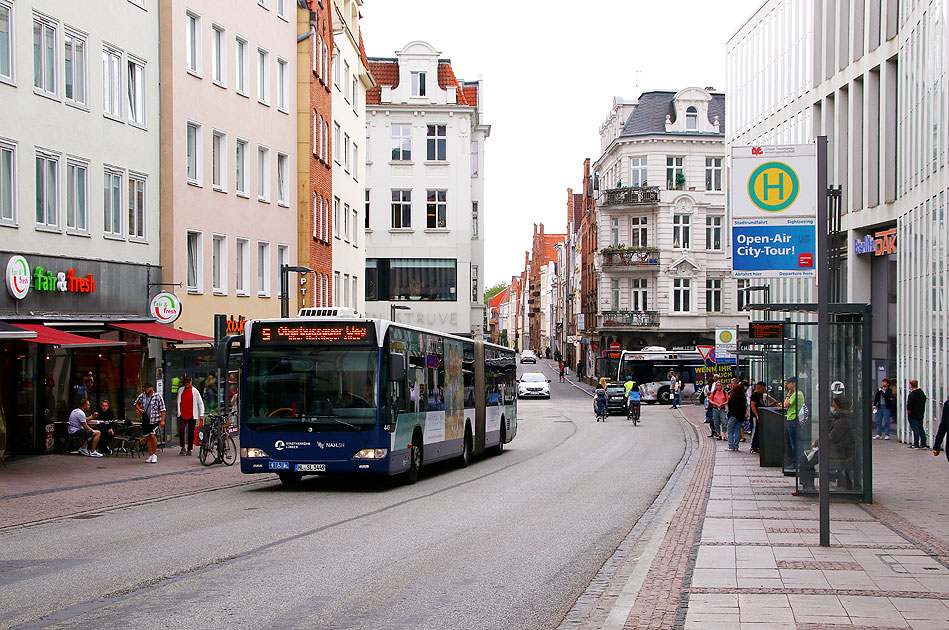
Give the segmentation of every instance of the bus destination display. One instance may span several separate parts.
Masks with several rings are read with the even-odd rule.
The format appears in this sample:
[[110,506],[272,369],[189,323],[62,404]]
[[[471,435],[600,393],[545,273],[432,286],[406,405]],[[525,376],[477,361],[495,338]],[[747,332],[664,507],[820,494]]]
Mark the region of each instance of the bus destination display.
[[337,323],[288,322],[256,325],[254,329],[253,342],[258,345],[293,345],[303,343],[311,343],[324,345],[358,345],[374,343],[374,330],[367,323]]

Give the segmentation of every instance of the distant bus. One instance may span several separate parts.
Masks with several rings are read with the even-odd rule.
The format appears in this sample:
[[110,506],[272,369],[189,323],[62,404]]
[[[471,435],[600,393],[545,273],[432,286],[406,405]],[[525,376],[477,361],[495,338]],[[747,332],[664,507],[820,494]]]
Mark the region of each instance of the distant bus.
[[377,319],[356,318],[350,309],[319,309],[336,316],[247,321],[243,337],[223,340],[218,359],[226,369],[232,343],[242,342],[243,366],[239,399],[241,469],[243,473],[276,473],[284,484],[294,484],[307,474],[351,473],[404,474],[407,481],[414,484],[423,465],[452,458],[465,467],[473,456],[487,450],[498,453],[517,433],[516,364],[513,350],[492,344]]
[[656,346],[650,346],[638,351],[622,351],[618,368],[617,381],[624,382],[630,375],[640,388],[643,401],[671,404],[671,393],[669,385],[669,371],[674,371],[679,375],[682,383],[681,396],[685,399],[704,386],[706,378],[717,372],[722,379],[727,381],[739,375],[741,371],[736,365],[722,365],[706,364],[698,351],[672,351]]

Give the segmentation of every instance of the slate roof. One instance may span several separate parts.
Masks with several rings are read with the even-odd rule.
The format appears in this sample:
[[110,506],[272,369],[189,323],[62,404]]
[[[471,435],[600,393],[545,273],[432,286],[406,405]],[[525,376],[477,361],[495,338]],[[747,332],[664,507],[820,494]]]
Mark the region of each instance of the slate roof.
[[[669,114],[675,122],[676,114],[673,103],[676,92],[668,91],[654,91],[642,93],[639,98],[638,104],[628,118],[620,135],[622,137],[646,135],[667,134],[665,130],[665,119]],[[719,116],[720,128],[720,133],[678,132],[667,132],[671,135],[696,135],[725,136],[725,94],[716,92],[711,92],[712,99],[709,103],[709,122],[714,121],[715,116]]]

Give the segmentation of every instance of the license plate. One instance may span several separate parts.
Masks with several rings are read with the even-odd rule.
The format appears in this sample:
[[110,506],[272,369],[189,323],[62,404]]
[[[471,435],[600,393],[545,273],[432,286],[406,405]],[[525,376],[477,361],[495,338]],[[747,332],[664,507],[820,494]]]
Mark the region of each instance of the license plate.
[[239,427],[237,426],[229,426],[227,430],[228,434],[235,434],[239,433]]
[[325,472],[326,468],[326,464],[297,464],[295,468],[296,472]]
[[289,462],[275,462],[271,461],[273,462],[269,462],[269,470],[289,470]]

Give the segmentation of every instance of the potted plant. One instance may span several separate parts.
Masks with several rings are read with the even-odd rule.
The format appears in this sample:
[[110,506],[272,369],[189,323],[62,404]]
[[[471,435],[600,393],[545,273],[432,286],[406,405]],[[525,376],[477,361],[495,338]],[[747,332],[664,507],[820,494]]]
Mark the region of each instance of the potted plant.
[[676,190],[682,190],[686,182],[686,179],[683,172],[678,172],[676,175],[675,180]]

